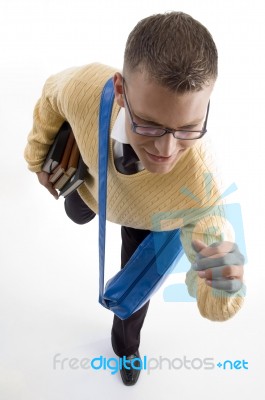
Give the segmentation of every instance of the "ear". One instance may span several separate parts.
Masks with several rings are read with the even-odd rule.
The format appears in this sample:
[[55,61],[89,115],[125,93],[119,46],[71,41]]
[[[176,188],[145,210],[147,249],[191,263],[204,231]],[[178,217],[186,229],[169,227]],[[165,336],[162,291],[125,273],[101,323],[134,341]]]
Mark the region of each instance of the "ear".
[[113,79],[114,85],[114,89],[115,99],[117,103],[120,107],[124,107],[123,91],[123,87],[122,83],[123,79],[122,75],[118,72],[117,71],[114,75]]

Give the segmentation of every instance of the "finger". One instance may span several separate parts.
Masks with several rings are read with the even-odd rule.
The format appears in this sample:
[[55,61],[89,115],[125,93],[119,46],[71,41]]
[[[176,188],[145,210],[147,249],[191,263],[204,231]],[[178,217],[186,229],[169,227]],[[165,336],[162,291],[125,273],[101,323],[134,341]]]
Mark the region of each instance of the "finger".
[[196,239],[191,242],[191,245],[194,251],[197,253],[204,249],[205,248],[207,248],[207,244],[206,244],[200,240]]
[[55,199],[58,199],[59,197],[58,193],[51,184],[48,184],[46,187],[50,193],[54,196]]
[[224,253],[230,253],[236,251],[238,251],[238,247],[236,243],[227,241],[222,241],[224,242],[215,242],[208,246],[204,248],[202,248],[198,253],[197,251],[197,256],[200,258],[209,257],[220,254],[220,255]]
[[222,266],[230,265],[237,265],[242,266],[244,263],[244,256],[238,251],[234,251],[236,252],[224,254],[220,257],[219,258],[213,257],[207,257],[199,259],[196,258],[196,263],[192,265],[194,270],[204,270],[210,268],[214,268]]
[[216,280],[208,281],[207,279],[206,283],[214,289],[223,290],[230,293],[236,292],[241,289],[242,285],[243,287],[243,283],[241,280],[237,279],[229,279],[227,280]]
[[234,279],[239,279],[243,277],[243,270],[242,266],[232,265],[234,266],[224,266],[212,268],[207,269],[203,271],[199,271],[198,274],[199,277],[210,280],[227,279],[236,278]]

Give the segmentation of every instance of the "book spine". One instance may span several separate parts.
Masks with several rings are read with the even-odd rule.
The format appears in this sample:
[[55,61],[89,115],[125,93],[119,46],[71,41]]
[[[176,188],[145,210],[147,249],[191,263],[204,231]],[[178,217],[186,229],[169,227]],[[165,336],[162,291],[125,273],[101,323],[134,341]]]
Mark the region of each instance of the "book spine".
[[74,143],[75,143],[75,139],[72,130],[69,135],[63,156],[61,161],[54,171],[52,175],[51,173],[49,180],[51,183],[55,183],[61,176],[66,170]]

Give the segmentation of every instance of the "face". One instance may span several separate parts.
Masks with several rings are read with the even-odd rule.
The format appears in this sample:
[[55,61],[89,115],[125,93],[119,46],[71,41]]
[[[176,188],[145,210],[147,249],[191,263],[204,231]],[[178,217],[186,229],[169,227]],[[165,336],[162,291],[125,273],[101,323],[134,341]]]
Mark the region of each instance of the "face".
[[[174,130],[182,129],[201,130],[205,119],[207,107],[214,83],[197,92],[187,92],[183,94],[177,94],[155,82],[151,81],[145,73],[137,72],[124,75],[126,83],[125,87],[126,95],[132,114],[135,123],[141,125],[154,125],[162,127],[170,128]],[[133,132],[131,128],[131,120],[124,98],[122,79],[122,75],[117,72],[114,76],[115,99],[119,106],[126,108],[126,117],[125,128],[129,142],[146,170],[152,173],[164,174],[170,172],[177,163],[185,151],[196,143],[200,139],[192,140],[182,140],[174,138],[173,133],[168,133],[160,137],[146,137]]]

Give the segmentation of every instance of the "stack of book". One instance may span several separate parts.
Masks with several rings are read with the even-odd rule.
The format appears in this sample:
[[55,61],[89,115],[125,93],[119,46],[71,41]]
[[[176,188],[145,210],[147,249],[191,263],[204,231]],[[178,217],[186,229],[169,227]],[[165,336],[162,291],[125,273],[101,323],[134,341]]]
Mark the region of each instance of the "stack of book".
[[72,193],[75,190],[84,182],[85,175],[87,171],[87,167],[82,158],[80,153],[71,128],[67,121],[65,122],[60,129],[48,153],[42,168],[44,171],[50,174],[49,180],[53,185],[54,188],[60,191],[59,195],[65,197]]

